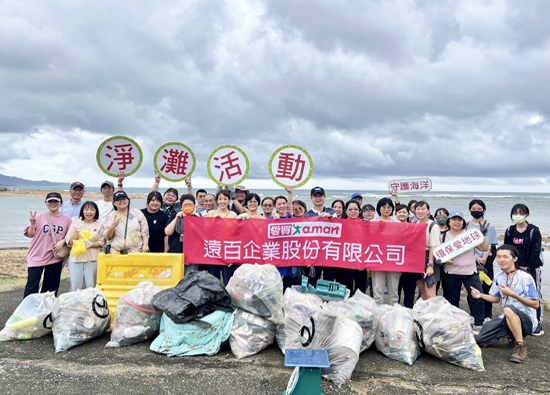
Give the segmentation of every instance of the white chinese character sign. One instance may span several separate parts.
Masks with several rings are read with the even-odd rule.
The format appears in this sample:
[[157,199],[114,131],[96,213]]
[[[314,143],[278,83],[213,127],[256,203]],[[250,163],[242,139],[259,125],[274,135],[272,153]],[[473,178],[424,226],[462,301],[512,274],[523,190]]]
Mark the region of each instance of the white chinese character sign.
[[307,151],[301,147],[296,145],[286,145],[277,149],[272,155],[269,161],[269,171],[272,178],[275,183],[282,187],[292,186],[295,188],[302,186],[310,179],[313,171],[313,162],[311,157]]
[[143,155],[140,146],[133,140],[124,136],[114,136],[102,142],[97,150],[96,159],[99,166],[103,172],[112,177],[117,177],[117,173],[124,172],[126,176],[132,175],[138,170],[142,163]]
[[395,191],[400,194],[405,193],[420,192],[424,193],[430,191],[432,188],[432,183],[431,179],[427,178],[414,178],[416,179],[398,180],[393,180],[388,183],[388,191]]
[[475,228],[473,228],[438,246],[434,251],[434,257],[444,262],[447,262],[469,250],[483,243],[484,237],[480,230]]
[[241,148],[233,145],[224,145],[216,148],[209,156],[207,164],[207,168],[210,178],[217,184],[221,186],[234,186],[243,182],[248,175],[249,167],[249,161],[247,156]]
[[187,145],[177,142],[170,142],[161,146],[156,152],[154,158],[154,167],[161,177],[168,181],[177,182],[189,178],[195,169],[196,161],[193,151]]

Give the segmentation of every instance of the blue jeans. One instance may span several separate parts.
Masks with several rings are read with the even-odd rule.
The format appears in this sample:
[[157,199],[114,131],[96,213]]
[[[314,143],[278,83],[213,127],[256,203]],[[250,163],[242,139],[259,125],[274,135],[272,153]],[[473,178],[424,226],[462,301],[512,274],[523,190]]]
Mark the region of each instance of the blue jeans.
[[484,314],[484,303],[483,299],[475,299],[471,297],[471,286],[483,293],[478,273],[476,273],[469,275],[460,275],[444,273],[447,292],[447,300],[454,306],[459,307],[461,289],[462,283],[465,286],[471,306],[471,314],[474,318],[475,326],[480,326],[483,324]]

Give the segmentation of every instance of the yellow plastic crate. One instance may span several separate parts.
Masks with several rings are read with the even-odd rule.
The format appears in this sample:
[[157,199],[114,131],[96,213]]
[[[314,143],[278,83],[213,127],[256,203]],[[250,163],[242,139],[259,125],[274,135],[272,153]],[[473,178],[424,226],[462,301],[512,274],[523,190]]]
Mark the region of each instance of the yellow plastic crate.
[[98,259],[97,282],[96,288],[100,289],[105,293],[111,313],[111,317],[113,318],[119,298],[142,281],[150,281],[164,289],[171,288],[178,284],[183,277],[184,273],[184,254],[150,253],[131,253],[127,255],[108,254],[100,253]]

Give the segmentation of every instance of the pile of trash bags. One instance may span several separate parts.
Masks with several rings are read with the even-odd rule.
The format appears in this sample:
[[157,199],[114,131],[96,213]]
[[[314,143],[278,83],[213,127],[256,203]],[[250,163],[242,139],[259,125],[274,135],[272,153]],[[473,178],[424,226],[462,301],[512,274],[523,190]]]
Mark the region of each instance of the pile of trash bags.
[[160,333],[150,346],[151,351],[172,356],[180,356],[204,354],[211,355],[215,354],[219,351],[221,344],[227,340],[230,334],[236,310],[231,304],[231,298],[220,280],[206,272],[200,271],[187,274],[176,286],[157,293],[153,298],[152,302],[155,309],[163,312],[160,324]]
[[452,305],[441,296],[426,300],[418,300],[413,307],[413,315],[421,345],[426,352],[445,361],[459,366],[477,371],[485,371],[481,351],[475,340],[470,321],[470,317],[468,313]]
[[389,358],[412,365],[421,352],[415,334],[412,310],[397,304],[392,305],[394,306],[384,305],[379,306],[380,318],[377,331],[375,337],[375,341],[377,349]]
[[277,326],[277,342],[284,354],[287,349],[326,349],[329,357],[330,368],[322,368],[322,375],[339,386],[348,382],[359,358],[363,336],[363,330],[350,315],[354,314],[353,307],[347,306],[347,302],[333,302],[325,303],[315,294],[304,294],[289,287],[285,292],[283,300],[283,307],[285,315],[284,322]]
[[100,336],[108,329],[111,318],[106,298],[102,291],[94,288],[88,288],[82,290],[61,294],[54,303],[52,310],[54,346],[56,352],[62,352]]
[[30,294],[23,300],[10,317],[6,323],[4,328],[0,333],[0,341],[19,340],[24,340],[42,337],[51,333],[52,324],[51,315],[52,310],[56,297],[54,292],[47,292],[38,294]]
[[235,317],[229,341],[232,352],[239,359],[259,353],[273,343],[275,337],[276,325],[282,323],[284,319],[283,310],[283,283],[279,272],[274,265],[243,264],[235,271],[226,288],[231,297],[232,304],[239,309]]
[[122,347],[141,342],[152,337],[158,333],[161,319],[162,311],[156,310],[152,303],[153,297],[163,289],[149,281],[144,281],[139,283],[136,287],[120,297],[118,301],[113,321],[111,324],[111,340],[107,343],[106,347]]

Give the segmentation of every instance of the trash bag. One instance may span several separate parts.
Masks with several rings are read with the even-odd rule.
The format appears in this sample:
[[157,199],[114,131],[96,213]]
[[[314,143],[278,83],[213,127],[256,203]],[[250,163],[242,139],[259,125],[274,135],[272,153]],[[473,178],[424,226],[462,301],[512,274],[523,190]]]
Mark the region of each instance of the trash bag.
[[54,291],[53,292],[37,293],[29,295],[20,303],[6,323],[4,328],[0,333],[0,341],[19,340],[24,340],[41,337],[51,333],[51,314],[52,308],[56,299]]
[[52,311],[54,345],[56,352],[62,352],[100,336],[106,331],[109,326],[111,318],[106,298],[102,291],[94,288],[89,288],[62,294],[55,301]]
[[162,312],[155,309],[152,303],[153,296],[162,290],[162,288],[149,281],[144,281],[139,283],[136,287],[120,297],[118,301],[114,319],[111,325],[111,341],[107,343],[106,347],[122,347],[141,342],[156,335],[159,329]]
[[380,314],[379,310],[373,298],[364,294],[358,289],[355,294],[346,301],[338,302],[329,302],[322,306],[337,314],[342,314],[358,323],[362,330],[362,339],[360,352],[364,351],[370,347],[374,341]]
[[311,334],[313,314],[320,309],[323,302],[317,295],[311,294],[304,294],[291,288],[286,288],[283,299],[284,320],[282,324],[278,324],[276,328],[276,338],[279,347],[284,354],[287,348],[294,349],[301,349],[307,347],[302,344],[309,344],[307,338],[303,337],[307,334]]
[[230,348],[235,356],[239,359],[256,354],[266,348],[273,343],[275,335],[275,324],[269,321],[265,318],[259,316],[241,309],[238,309],[234,319],[233,325],[229,339]]
[[206,354],[207,355],[214,355],[219,351],[221,344],[229,338],[231,331],[236,311],[228,312],[218,310],[200,319],[208,325],[195,325],[196,321],[188,323],[178,324],[172,321],[167,314],[162,314],[159,336],[150,344],[150,350],[158,353],[165,354],[169,356],[185,356]]
[[281,275],[275,266],[269,264],[263,265],[253,264],[243,264],[235,271],[226,288],[232,300],[233,305],[256,315],[263,317],[276,324],[282,323],[283,319],[282,303],[283,297],[283,284]]
[[476,343],[470,322],[470,317],[468,313],[452,305],[443,297],[439,296],[426,301],[422,300],[417,301],[413,308],[413,315],[417,328],[417,333],[420,340],[420,346],[428,353],[445,361],[459,366],[477,371],[485,371],[480,347]]
[[376,348],[385,355],[390,358],[412,365],[419,355],[419,346],[415,336],[412,310],[397,304],[392,305],[394,306],[384,305],[379,306],[380,315],[380,319],[377,331],[375,337]]
[[164,290],[156,294],[153,298],[153,305],[156,309],[164,312],[174,323],[179,324],[190,322],[207,327],[210,322],[200,319],[218,310],[232,312],[235,310],[231,305],[231,299],[222,282],[212,275],[204,271],[199,271],[186,274],[185,276],[175,287]]
[[322,309],[331,311],[336,317],[327,349],[330,367],[322,369],[322,376],[334,382],[338,387],[350,381],[354,369],[359,359],[363,337],[363,333],[362,329],[356,321],[354,317],[354,310],[352,306],[345,302],[330,302],[322,305]]

